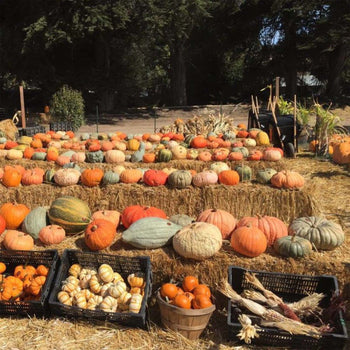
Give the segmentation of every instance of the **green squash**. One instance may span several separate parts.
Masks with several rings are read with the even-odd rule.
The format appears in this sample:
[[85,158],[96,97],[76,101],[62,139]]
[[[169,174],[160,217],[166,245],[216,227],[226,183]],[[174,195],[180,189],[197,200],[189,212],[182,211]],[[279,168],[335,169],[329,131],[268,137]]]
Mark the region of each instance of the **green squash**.
[[233,147],[231,151],[234,152],[239,152],[243,154],[243,157],[248,157],[249,155],[249,150],[245,147]]
[[54,183],[54,175],[56,172],[56,170],[52,168],[52,169],[45,170],[47,171],[45,172],[43,181],[46,183]]
[[158,151],[156,158],[157,162],[169,162],[172,158],[172,154],[171,150],[167,149],[162,149]]
[[71,162],[64,164],[62,167],[62,168],[66,168],[78,170],[80,172],[82,172],[82,170],[80,166],[76,163],[72,162]]
[[182,227],[168,220],[160,218],[154,217],[147,217],[138,220],[128,227],[130,228],[123,232],[122,236],[122,240],[137,248],[144,249],[154,249],[162,247],[170,243],[172,238]]
[[317,249],[328,250],[332,250],[339,246],[343,243],[345,239],[345,235],[340,225],[321,217],[312,216],[310,217],[301,217],[296,219],[290,224],[289,229],[289,234],[292,235],[294,234],[298,236],[309,240]]
[[227,131],[229,132],[224,133],[223,138],[224,140],[229,141],[234,141],[236,138],[236,133],[232,131]]
[[25,218],[22,224],[22,230],[27,233],[35,239],[38,239],[39,233],[42,228],[50,224],[49,223],[49,222],[47,214],[47,208],[43,207],[37,207],[29,212],[27,216]]
[[267,184],[271,183],[271,180],[272,176],[276,174],[278,172],[274,169],[270,168],[265,168],[267,169],[262,169],[257,172],[256,175],[256,181],[262,184]]
[[34,152],[34,153],[31,159],[34,160],[45,160],[46,158],[46,153],[44,152]]
[[68,150],[70,151],[67,151],[59,155],[64,156],[69,158],[73,157],[71,156],[76,153],[76,152],[72,150]]
[[86,153],[86,162],[91,163],[102,163],[104,159],[104,154],[100,149],[99,151],[89,152]]
[[168,185],[172,188],[177,188],[182,189],[187,187],[191,185],[192,181],[192,176],[190,172],[185,170],[179,170],[172,172],[168,177],[167,181]]
[[189,146],[194,138],[195,138],[195,135],[193,134],[189,134],[185,136],[184,143],[185,143]]
[[104,174],[102,181],[102,184],[105,185],[114,184],[119,183],[120,179],[120,177],[118,173],[111,171],[106,171]]
[[249,166],[243,165],[244,166],[239,166],[235,167],[235,169],[238,173],[240,178],[241,183],[243,181],[250,181],[252,177],[252,170]]
[[75,197],[69,196],[64,196],[58,198],[52,202],[48,212],[48,215],[50,223],[58,225],[65,229],[66,233],[76,233],[84,231],[87,226],[91,221],[91,212],[86,202],[83,201]]
[[312,246],[309,240],[296,236],[284,236],[276,240],[274,244],[274,250],[281,255],[287,257],[297,258],[301,258],[309,255],[312,251]]
[[189,216],[185,214],[175,214],[169,218],[169,220],[177,225],[179,225],[183,227],[188,225],[196,221],[195,218]]
[[130,158],[130,161],[133,162],[141,162],[145,153],[145,144],[144,142],[140,142],[140,144],[139,149],[132,154]]

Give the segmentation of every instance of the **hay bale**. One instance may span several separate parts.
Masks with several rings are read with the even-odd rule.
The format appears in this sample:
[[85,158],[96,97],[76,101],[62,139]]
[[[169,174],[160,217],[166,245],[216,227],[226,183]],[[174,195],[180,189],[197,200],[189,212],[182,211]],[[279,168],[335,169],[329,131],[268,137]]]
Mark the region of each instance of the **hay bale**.
[[6,138],[11,140],[15,140],[17,133],[18,135],[18,130],[17,128],[11,119],[6,119],[2,121],[0,121],[0,130],[5,134]]

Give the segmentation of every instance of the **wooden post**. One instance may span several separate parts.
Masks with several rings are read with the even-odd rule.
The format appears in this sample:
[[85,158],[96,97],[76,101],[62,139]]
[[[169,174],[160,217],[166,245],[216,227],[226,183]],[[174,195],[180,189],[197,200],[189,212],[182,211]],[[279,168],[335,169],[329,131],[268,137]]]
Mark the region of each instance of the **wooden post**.
[[276,77],[275,84],[275,90],[276,102],[277,104],[279,100],[280,84],[280,77]]
[[294,144],[293,142],[294,148],[297,152],[298,150],[297,133],[296,123],[297,117],[296,119],[297,111],[297,102],[296,95],[294,95],[294,125],[293,138]]
[[276,101],[276,97],[274,97],[274,99],[271,105],[272,105],[272,109],[271,110],[272,114],[275,124],[278,136],[279,141],[279,145],[281,149],[284,149],[284,146],[281,134],[280,129],[278,125],[276,116],[275,111],[276,106],[277,102]]
[[252,110],[256,120],[257,125],[255,126],[260,129],[261,125],[260,127],[259,113],[257,105],[255,105],[255,103],[253,95],[251,95]]
[[25,110],[24,98],[24,94],[23,85],[20,85],[19,88],[20,95],[21,113],[22,124],[22,128],[26,128]]
[[269,96],[267,108],[268,111],[272,109],[272,84],[270,84],[269,87]]

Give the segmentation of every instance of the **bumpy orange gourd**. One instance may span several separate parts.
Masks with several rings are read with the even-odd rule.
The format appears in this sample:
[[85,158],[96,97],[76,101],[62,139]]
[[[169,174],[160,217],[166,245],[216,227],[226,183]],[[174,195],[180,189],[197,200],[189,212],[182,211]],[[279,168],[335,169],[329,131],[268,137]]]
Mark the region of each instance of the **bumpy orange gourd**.
[[5,219],[6,223],[6,228],[9,229],[17,229],[22,223],[26,216],[30,211],[30,210],[27,206],[23,204],[13,203],[7,202],[9,203],[4,203],[0,208],[0,215]]
[[87,227],[85,231],[85,243],[91,251],[95,251],[105,249],[111,245],[115,237],[116,233],[116,226],[111,222],[107,220],[101,219],[96,219],[91,222]]
[[188,275],[190,276],[185,276],[185,278],[183,280],[182,287],[185,292],[192,292],[194,288],[198,286],[199,284],[198,278],[194,276],[192,276]]

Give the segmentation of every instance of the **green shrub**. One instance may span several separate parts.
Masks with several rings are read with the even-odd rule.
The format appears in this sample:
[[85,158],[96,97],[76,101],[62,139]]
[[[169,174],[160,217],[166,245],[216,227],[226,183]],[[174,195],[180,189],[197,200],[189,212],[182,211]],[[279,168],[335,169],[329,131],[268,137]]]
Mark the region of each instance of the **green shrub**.
[[54,121],[64,121],[72,123],[73,132],[80,128],[79,127],[83,125],[85,120],[84,111],[85,106],[84,104],[84,100],[80,91],[75,90],[66,85],[64,85],[61,89],[56,92],[52,97],[51,106],[51,111]]

